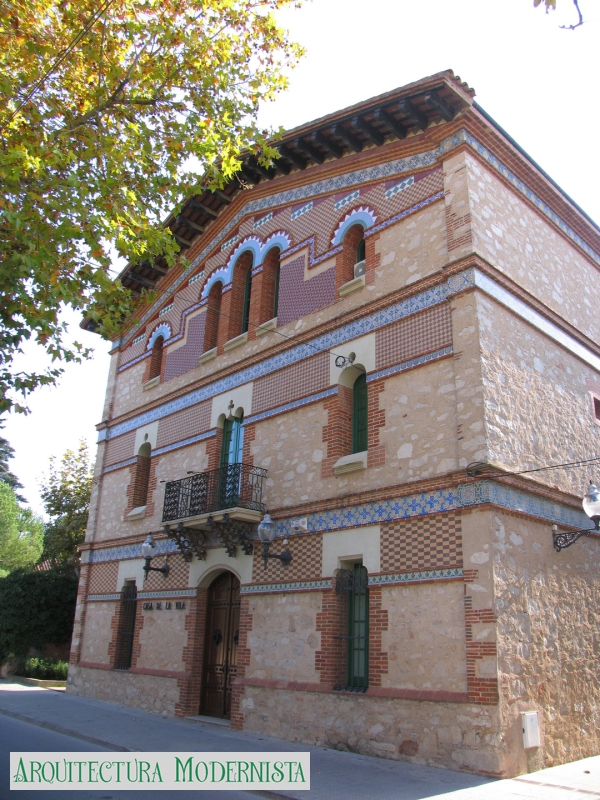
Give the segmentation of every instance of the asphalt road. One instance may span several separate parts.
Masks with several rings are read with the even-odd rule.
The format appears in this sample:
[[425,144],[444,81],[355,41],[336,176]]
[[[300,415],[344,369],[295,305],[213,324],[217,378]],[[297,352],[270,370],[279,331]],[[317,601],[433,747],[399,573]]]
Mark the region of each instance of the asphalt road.
[[256,800],[256,794],[238,791],[176,791],[121,791],[107,790],[37,791],[25,789],[17,792],[9,790],[10,779],[9,762],[10,752],[65,752],[110,752],[108,749],[59,733],[0,714],[0,800],[64,800],[122,800],[185,800],[193,798],[229,800]]

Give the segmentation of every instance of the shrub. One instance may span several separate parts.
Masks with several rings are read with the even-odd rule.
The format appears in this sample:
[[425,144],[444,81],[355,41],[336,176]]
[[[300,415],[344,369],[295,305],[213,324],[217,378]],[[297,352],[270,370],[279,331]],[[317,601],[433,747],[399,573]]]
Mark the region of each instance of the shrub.
[[12,654],[16,659],[24,659],[31,647],[41,651],[47,643],[63,644],[70,641],[72,632],[78,581],[73,569],[57,568],[45,571],[32,571],[18,570],[0,579],[0,665]]
[[68,661],[54,661],[50,659],[40,658],[31,658],[26,661],[19,664],[16,669],[14,674],[37,679],[46,680],[67,680]]

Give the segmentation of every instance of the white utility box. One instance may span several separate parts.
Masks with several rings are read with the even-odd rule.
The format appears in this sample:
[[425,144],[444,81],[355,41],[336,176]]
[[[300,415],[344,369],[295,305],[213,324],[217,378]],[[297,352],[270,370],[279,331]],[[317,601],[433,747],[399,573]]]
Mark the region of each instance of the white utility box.
[[541,744],[540,735],[539,716],[537,711],[521,712],[523,737],[523,745],[525,749],[540,747]]

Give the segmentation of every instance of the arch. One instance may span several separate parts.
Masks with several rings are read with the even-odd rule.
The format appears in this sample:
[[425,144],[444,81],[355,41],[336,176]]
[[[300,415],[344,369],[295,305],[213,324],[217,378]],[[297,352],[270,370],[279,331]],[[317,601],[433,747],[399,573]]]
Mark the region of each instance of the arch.
[[274,244],[268,251],[263,261],[263,265],[261,295],[259,299],[259,313],[258,324],[260,325],[276,317],[278,303],[281,250],[278,244]]
[[[339,289],[347,283],[353,280],[356,276],[355,265],[364,259],[364,228],[361,222],[354,221],[349,227],[346,227],[342,242],[342,251],[336,258],[336,287]],[[361,250],[363,251],[363,258],[358,257]]]
[[341,244],[348,229],[357,224],[362,226],[365,230],[373,226],[377,221],[377,215],[375,211],[367,206],[362,206],[349,212],[338,225],[331,241],[334,246]]
[[133,510],[145,507],[147,503],[151,466],[151,444],[147,440],[147,434],[146,439],[139,449],[137,454],[131,482],[131,506]]
[[200,578],[197,585],[197,588],[202,589],[208,589],[215,579],[225,572],[230,572],[242,583],[242,577],[235,569],[228,565],[224,564],[216,564],[207,569],[207,570]]
[[289,249],[291,247],[292,243],[291,237],[284,231],[280,230],[270,235],[265,242],[261,252],[260,261],[255,262],[257,265],[262,264],[265,258],[271,249],[275,247],[278,247],[282,253]]
[[152,350],[154,344],[157,338],[161,336],[166,343],[171,337],[171,329],[169,324],[165,322],[162,322],[155,328],[148,340],[146,347],[147,350]]
[[200,300],[206,299],[211,289],[215,283],[220,282],[223,288],[229,281],[227,267],[220,267],[211,274],[204,285],[200,296]]
[[151,352],[151,356],[148,375],[148,380],[160,377],[162,368],[164,345],[164,339],[162,335],[158,335],[154,340]]
[[203,352],[207,352],[217,347],[221,312],[223,283],[219,279],[213,282],[207,297],[208,302],[207,305],[203,347]]
[[247,249],[240,253],[234,264],[229,299],[228,319],[226,319],[227,333],[226,340],[230,340],[246,332],[248,328],[250,299],[252,283],[252,275],[254,255],[252,249]]

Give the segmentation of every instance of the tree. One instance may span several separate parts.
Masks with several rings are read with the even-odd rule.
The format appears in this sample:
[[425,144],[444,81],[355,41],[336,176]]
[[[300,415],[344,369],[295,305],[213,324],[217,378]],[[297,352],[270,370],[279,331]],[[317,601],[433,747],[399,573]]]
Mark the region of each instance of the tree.
[[[579,0],[572,0],[574,6],[578,15],[578,22],[568,26],[562,25],[561,28],[569,30],[574,30],[584,24],[582,13],[579,6]],[[551,10],[556,10],[557,0],[534,0],[534,7],[539,7],[543,1],[547,13]]]
[[[14,457],[14,449],[4,437],[0,436],[0,481],[8,485],[14,490],[23,488],[17,477],[11,472],[8,465],[8,461]],[[16,494],[16,499],[20,502],[26,502],[24,498],[20,495]],[[0,419],[0,429],[4,428],[4,421]]]
[[15,570],[31,566],[39,560],[43,548],[44,524],[31,510],[19,507],[14,490],[6,483],[0,481],[0,577],[7,575]]
[[86,442],[81,441],[77,451],[67,450],[57,466],[55,457],[50,460],[50,472],[47,481],[41,485],[41,494],[46,513],[50,520],[45,529],[44,535],[43,558],[54,564],[75,566],[79,564],[78,546],[84,541],[87,523],[92,483],[92,474]]
[[[79,0],[75,4],[55,0],[0,0],[0,179],[3,186],[0,213],[0,410],[26,411],[22,398],[40,385],[54,383],[62,371],[60,361],[78,361],[90,354],[78,344],[69,345],[59,311],[67,305],[94,318],[103,337],[114,337],[132,308],[132,294],[110,276],[111,257],[116,253],[132,261],[163,255],[171,265],[177,257],[178,246],[170,231],[158,223],[170,212],[177,212],[183,200],[205,187],[222,187],[238,168],[237,154],[249,147],[265,165],[277,154],[255,124],[258,106],[286,86],[286,72],[302,52],[275,23],[274,11],[296,0]],[[54,363],[45,371],[18,371],[14,359],[29,339],[44,347]]]

